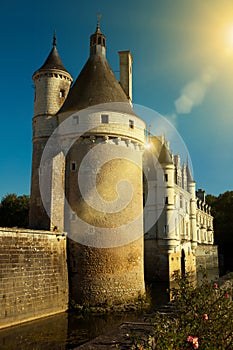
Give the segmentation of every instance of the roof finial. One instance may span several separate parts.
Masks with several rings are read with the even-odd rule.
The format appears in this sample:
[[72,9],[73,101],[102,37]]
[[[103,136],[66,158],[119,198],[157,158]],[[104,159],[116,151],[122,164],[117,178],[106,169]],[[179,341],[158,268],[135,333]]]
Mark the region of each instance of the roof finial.
[[56,40],[56,31],[54,31],[53,40],[53,47],[56,47],[56,43],[57,45]]
[[97,24],[96,31],[100,31],[100,21],[102,17],[102,14],[100,13],[98,13],[97,18]]

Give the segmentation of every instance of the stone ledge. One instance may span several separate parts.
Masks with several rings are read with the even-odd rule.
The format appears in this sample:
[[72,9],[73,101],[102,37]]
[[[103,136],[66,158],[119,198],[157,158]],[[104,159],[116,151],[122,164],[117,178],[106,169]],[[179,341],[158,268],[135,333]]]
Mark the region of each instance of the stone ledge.
[[22,228],[14,228],[0,227],[0,233],[8,233],[6,232],[13,233],[11,232],[18,233],[40,234],[49,235],[62,236],[66,236],[67,234],[66,232],[52,231],[38,230]]

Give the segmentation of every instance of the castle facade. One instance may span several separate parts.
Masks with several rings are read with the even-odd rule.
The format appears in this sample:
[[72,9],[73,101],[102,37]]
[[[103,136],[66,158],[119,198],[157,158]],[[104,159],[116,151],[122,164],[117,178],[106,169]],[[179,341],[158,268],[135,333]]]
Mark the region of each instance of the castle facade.
[[196,190],[196,184],[191,173],[188,163],[181,164],[180,155],[175,155],[170,151],[168,142],[166,142],[163,136],[158,137],[152,136],[149,141],[149,148],[144,153],[144,172],[146,179],[144,187],[144,194],[147,198],[144,209],[145,213],[144,217],[145,273],[146,280],[153,281],[169,281],[171,286],[173,282],[174,273],[178,272],[181,276],[188,272],[192,276],[194,281],[200,283],[203,278],[203,272],[210,279],[215,279],[218,275],[218,253],[217,248],[214,244],[213,219],[211,215],[210,208],[205,200],[205,191],[200,189]]
[[189,271],[196,277],[200,267],[217,273],[218,266],[217,253],[213,238],[213,219],[204,197],[204,192],[200,191],[196,194],[196,186],[187,163],[181,165],[179,156],[171,154],[167,141],[160,137],[150,137],[149,142],[150,148],[146,147],[146,125],[143,119],[134,112],[132,101],[132,57],[129,51],[119,51],[120,65],[120,84],[117,80],[106,58],[106,39],[98,24],[96,30],[90,37],[90,56],[73,85],[73,79],[64,66],[58,53],[55,36],[52,49],[44,63],[33,75],[35,90],[33,128],[33,152],[30,211],[30,227],[34,229],[67,232],[69,282],[70,297],[78,303],[102,304],[106,302],[113,303],[132,300],[145,293],[145,278],[149,281],[163,280],[172,281],[173,272],[179,271],[183,274]]

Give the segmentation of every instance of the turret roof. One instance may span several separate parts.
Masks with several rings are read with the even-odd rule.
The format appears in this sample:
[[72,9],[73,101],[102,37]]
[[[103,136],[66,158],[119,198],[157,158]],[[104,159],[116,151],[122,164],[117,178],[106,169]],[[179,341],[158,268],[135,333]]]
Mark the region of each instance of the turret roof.
[[56,69],[64,71],[68,73],[69,73],[64,66],[60,57],[57,50],[56,45],[56,37],[54,34],[53,41],[53,47],[44,63],[37,71],[37,72],[43,70]]
[[[105,37],[101,32],[99,27],[97,26],[96,32],[91,37],[91,45],[90,56],[71,89],[64,104],[59,112],[73,112],[92,106],[105,103],[118,102],[124,102],[124,112],[132,114],[135,114],[131,106],[125,93],[120,84],[117,80],[105,56]],[[101,43],[98,41],[102,39]]]
[[187,171],[186,169],[187,173],[187,180],[190,182],[194,182],[193,176],[190,169],[188,163],[187,165],[187,169],[186,167]]
[[170,151],[169,150],[166,146],[167,145],[163,144],[161,150],[159,157],[159,163],[164,164],[173,164],[173,163]]
[[156,156],[157,157],[160,164],[173,164],[171,153],[168,148],[164,141],[161,141],[159,137],[153,136],[150,137],[150,142],[153,146],[152,151]]

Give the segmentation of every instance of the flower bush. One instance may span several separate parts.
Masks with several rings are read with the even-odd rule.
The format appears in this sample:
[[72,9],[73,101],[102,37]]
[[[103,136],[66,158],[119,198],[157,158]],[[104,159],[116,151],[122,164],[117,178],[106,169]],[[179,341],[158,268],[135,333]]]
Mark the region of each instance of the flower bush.
[[180,278],[176,277],[177,287],[172,289],[173,301],[171,302],[174,311],[173,315],[156,313],[151,320],[153,323],[152,331],[138,339],[134,338],[131,349],[152,350],[150,349],[172,350],[201,349],[220,350],[233,349],[233,313],[232,290],[232,284],[227,287],[219,287],[217,283],[211,284],[204,280],[202,286],[195,288],[190,282],[188,276]]

